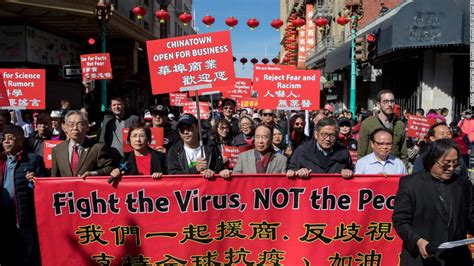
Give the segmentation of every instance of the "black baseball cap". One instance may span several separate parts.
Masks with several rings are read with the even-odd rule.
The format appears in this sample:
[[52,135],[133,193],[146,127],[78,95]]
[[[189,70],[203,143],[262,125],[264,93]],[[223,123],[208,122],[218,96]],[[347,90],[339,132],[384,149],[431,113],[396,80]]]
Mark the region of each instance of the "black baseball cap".
[[162,104],[159,104],[151,108],[150,112],[153,114],[161,114],[168,115],[169,111],[169,110],[167,106]]
[[178,120],[177,127],[180,127],[182,125],[186,125],[190,126],[196,124],[198,124],[198,120],[197,119],[194,115],[190,114],[182,114],[179,118]]
[[346,126],[351,127],[352,125],[350,120],[346,118],[343,118],[338,120],[338,125],[339,127]]
[[230,98],[226,98],[222,100],[222,102],[221,106],[223,107],[230,104],[231,105],[234,107],[236,106],[236,101]]

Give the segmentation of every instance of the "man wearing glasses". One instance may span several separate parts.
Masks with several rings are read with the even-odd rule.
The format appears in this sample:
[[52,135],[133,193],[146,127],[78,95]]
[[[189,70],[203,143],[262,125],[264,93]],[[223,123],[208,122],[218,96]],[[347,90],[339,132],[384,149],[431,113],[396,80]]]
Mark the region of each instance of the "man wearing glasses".
[[235,101],[229,98],[225,98],[222,102],[222,108],[224,119],[228,120],[231,124],[233,137],[237,135],[240,130],[239,129],[239,119],[233,117],[234,113],[235,113],[236,103]]
[[65,117],[65,128],[69,139],[53,148],[52,153],[52,162],[51,177],[70,177],[77,176],[83,178],[90,176],[108,176],[114,167],[112,165],[113,161],[110,155],[109,149],[102,143],[96,143],[85,137],[88,130],[88,120],[81,111],[69,111]]
[[405,165],[401,160],[390,154],[391,148],[393,144],[393,136],[391,131],[384,128],[379,128],[372,133],[370,137],[371,143],[371,147],[373,152],[363,157],[357,161],[355,168],[355,174],[372,174],[395,175],[406,175],[407,171]]
[[380,111],[377,115],[368,118],[363,121],[359,133],[358,154],[358,158],[364,157],[372,152],[372,148],[369,141],[370,140],[370,136],[376,129],[381,128],[390,129],[393,133],[393,143],[391,149],[391,154],[399,158],[406,163],[407,157],[407,148],[406,143],[405,126],[402,121],[395,117],[394,113],[395,97],[392,91],[388,90],[381,90],[377,95],[377,105]]
[[303,178],[307,178],[310,173],[339,173],[345,178],[352,178],[352,161],[348,150],[341,144],[337,142],[338,128],[336,120],[331,118],[324,118],[317,123],[314,133],[314,138],[298,147],[291,157],[287,173],[288,178],[300,177]]
[[270,127],[273,127],[274,123],[275,125],[274,119],[275,115],[272,109],[262,109],[261,111],[261,115],[262,123]]

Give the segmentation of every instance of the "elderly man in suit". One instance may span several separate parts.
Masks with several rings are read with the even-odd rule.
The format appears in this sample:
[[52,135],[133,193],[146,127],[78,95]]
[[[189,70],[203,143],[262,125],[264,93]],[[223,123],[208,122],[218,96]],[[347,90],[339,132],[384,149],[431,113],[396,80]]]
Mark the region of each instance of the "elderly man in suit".
[[286,173],[287,158],[280,154],[274,152],[272,144],[273,136],[273,129],[266,125],[262,124],[257,127],[255,133],[255,148],[239,154],[238,160],[233,170],[233,174],[245,174],[268,173]]
[[65,121],[65,128],[69,137],[68,141],[66,141],[56,146],[52,151],[52,163],[51,176],[56,177],[64,176],[63,177],[77,176],[84,178],[87,176],[104,176],[109,174],[113,168],[113,161],[107,148],[103,143],[95,143],[85,137],[88,127],[88,119],[79,111],[71,111],[66,114]]

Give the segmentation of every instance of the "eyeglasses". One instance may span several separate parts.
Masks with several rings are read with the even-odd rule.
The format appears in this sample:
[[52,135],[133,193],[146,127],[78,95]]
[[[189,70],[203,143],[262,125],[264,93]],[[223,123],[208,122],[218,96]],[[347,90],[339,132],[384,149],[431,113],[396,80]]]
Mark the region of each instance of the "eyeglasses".
[[394,104],[395,102],[395,100],[393,99],[391,100],[382,100],[381,103],[385,105],[388,104]]
[[14,141],[18,138],[15,136],[4,136],[2,139],[2,141]]
[[304,123],[296,123],[293,125],[298,126],[303,126],[306,124]]
[[273,113],[262,113],[262,116],[273,116]]
[[66,126],[70,128],[75,128],[75,127],[79,128],[83,128],[87,125],[83,122],[79,122],[75,123],[71,122],[67,122],[69,123],[66,123]]
[[233,110],[234,108],[235,107],[227,106],[222,108],[224,109],[222,110]]
[[230,130],[230,128],[228,127],[218,127],[218,129],[223,130]]
[[336,139],[337,135],[334,133],[335,134],[327,133],[319,133],[319,135],[320,135],[322,139],[324,139],[328,138],[332,140]]
[[459,161],[456,160],[454,161],[442,163],[438,161],[435,162],[443,169],[446,170],[450,168],[451,167],[456,168],[460,165]]
[[391,142],[382,142],[372,141],[379,146],[391,146],[394,144]]

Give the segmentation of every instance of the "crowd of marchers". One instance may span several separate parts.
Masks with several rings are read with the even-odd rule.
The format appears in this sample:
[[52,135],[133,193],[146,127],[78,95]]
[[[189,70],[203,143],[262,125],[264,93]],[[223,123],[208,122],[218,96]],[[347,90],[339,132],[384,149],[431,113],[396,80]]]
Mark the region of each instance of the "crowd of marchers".
[[[430,244],[462,239],[469,228],[471,219],[469,169],[471,145],[474,141],[474,121],[469,110],[463,111],[462,116],[448,125],[446,121],[447,109],[429,110],[425,117],[435,118],[437,122],[420,138],[407,138],[407,117],[412,114],[407,111],[397,112],[395,95],[388,89],[378,92],[376,108],[370,111],[361,110],[354,116],[347,109],[336,113],[332,105],[326,104],[323,109],[311,112],[279,111],[268,109],[256,110],[249,108],[237,109],[236,101],[226,98],[212,108],[208,119],[199,121],[193,114],[175,114],[164,104],[152,106],[141,113],[126,113],[124,100],[117,97],[110,100],[110,112],[105,115],[101,123],[90,122],[86,109],[69,110],[69,101],[61,100],[61,109],[46,113],[31,113],[17,111],[0,111],[0,137],[2,141],[0,159],[0,183],[2,190],[0,205],[2,217],[1,224],[11,242],[0,241],[0,265],[40,265],[33,196],[35,179],[45,177],[68,177],[109,176],[103,182],[118,183],[123,175],[147,175],[159,180],[163,175],[194,174],[210,179],[218,177],[228,179],[237,174],[281,173],[292,179],[308,179],[313,174],[339,174],[346,180],[360,174],[402,175],[393,217],[394,226],[404,243],[401,261],[409,265],[422,265],[427,262],[457,262],[451,265],[466,265],[466,246],[445,251],[428,252]],[[163,147],[150,148],[153,127],[162,127],[164,132]],[[241,152],[233,169],[224,152],[224,146],[240,147]],[[49,155],[43,153],[45,140],[62,140]],[[52,169],[45,169],[43,156],[51,156]],[[133,151],[124,153],[124,138]],[[415,115],[424,116],[424,111],[418,108]],[[123,136],[123,128],[128,128],[128,134]]]

